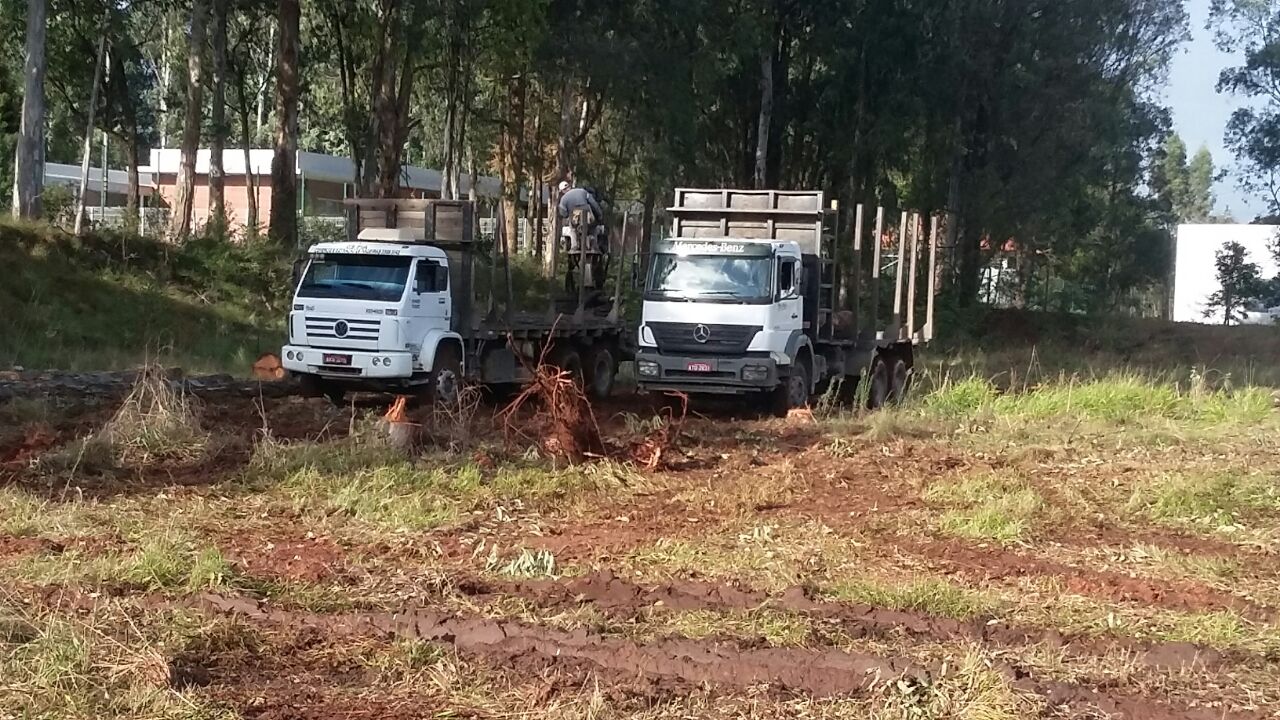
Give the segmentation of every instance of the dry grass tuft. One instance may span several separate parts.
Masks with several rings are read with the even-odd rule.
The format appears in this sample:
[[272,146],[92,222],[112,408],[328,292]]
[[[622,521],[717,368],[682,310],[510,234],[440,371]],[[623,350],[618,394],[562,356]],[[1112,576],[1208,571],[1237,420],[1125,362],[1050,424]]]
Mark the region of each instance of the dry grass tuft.
[[206,452],[209,438],[200,425],[195,399],[172,386],[165,376],[162,367],[151,365],[143,368],[130,393],[116,413],[102,430],[101,435],[113,448],[118,459],[123,463],[144,465],[160,460],[196,460]]

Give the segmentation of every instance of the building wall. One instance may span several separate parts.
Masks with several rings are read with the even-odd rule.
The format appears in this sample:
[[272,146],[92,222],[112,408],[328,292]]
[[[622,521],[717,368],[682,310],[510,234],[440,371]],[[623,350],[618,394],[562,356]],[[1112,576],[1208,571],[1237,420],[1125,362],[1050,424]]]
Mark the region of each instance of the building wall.
[[[305,189],[300,186],[299,190],[302,194],[303,217],[341,217],[343,213],[343,202],[351,193],[343,183],[300,179],[305,185]],[[244,175],[228,175],[225,179],[225,204],[230,228],[234,230],[242,228],[247,219],[249,194]],[[193,224],[200,225],[207,222],[209,213],[208,175],[198,173],[195,177],[195,189],[193,201]],[[259,223],[263,226],[269,225],[271,208],[271,176],[255,177],[259,209]],[[176,174],[162,172],[156,176],[157,194],[165,207],[172,207],[176,199]],[[437,198],[439,193],[429,191],[402,187],[396,195],[401,198]]]
[[[230,228],[234,230],[242,228],[247,220],[249,192],[245,177],[241,175],[230,175],[225,178],[225,204]],[[198,225],[207,223],[209,215],[209,198],[208,179],[206,175],[196,174],[193,202],[193,224]],[[258,203],[259,222],[263,227],[269,223],[271,208],[271,176],[255,177]],[[159,174],[157,178],[157,192],[166,207],[172,208],[176,198],[176,174]]]

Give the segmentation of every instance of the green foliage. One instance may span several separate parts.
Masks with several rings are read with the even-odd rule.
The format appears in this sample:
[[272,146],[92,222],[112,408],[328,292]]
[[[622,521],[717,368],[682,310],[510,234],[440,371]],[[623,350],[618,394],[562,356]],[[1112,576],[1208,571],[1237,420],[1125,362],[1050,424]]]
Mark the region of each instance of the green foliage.
[[1174,221],[1185,223],[1201,223],[1210,221],[1213,216],[1214,197],[1212,191],[1214,170],[1212,156],[1207,148],[1202,146],[1188,164],[1187,159],[1187,147],[1177,132],[1169,134],[1157,155],[1158,161],[1152,171],[1152,187],[1157,196],[1171,210]]
[[1251,99],[1234,111],[1226,132],[1226,142],[1245,167],[1240,176],[1242,185],[1268,199],[1271,213],[1280,213],[1280,121],[1280,94],[1276,90],[1275,78],[1280,69],[1280,54],[1276,39],[1280,26],[1280,13],[1276,12],[1275,3],[1262,0],[1213,0],[1211,7],[1211,23],[1217,30],[1217,42],[1221,49],[1244,61],[1241,65],[1224,69],[1219,76],[1218,90],[1231,92]]

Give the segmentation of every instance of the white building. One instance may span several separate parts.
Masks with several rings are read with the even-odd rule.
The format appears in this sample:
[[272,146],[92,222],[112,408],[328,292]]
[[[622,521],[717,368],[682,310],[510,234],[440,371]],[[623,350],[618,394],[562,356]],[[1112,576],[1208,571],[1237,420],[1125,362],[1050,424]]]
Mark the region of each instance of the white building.
[[1257,264],[1263,278],[1268,279],[1280,274],[1280,265],[1276,261],[1269,246],[1280,237],[1280,226],[1241,224],[1185,224],[1178,227],[1174,268],[1173,291],[1173,321],[1214,324],[1221,322],[1220,315],[1205,317],[1207,301],[1212,294],[1220,289],[1215,262],[1217,253],[1229,242],[1237,242],[1246,248],[1248,261]]

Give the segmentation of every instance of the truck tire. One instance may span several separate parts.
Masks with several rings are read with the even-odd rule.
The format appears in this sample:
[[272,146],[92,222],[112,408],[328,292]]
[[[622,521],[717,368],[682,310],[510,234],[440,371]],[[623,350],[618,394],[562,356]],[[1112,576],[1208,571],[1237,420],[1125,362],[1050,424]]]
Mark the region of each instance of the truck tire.
[[314,374],[304,374],[299,377],[300,393],[304,398],[313,398],[326,397],[333,405],[341,407],[345,398],[346,392],[340,385],[324,380]]
[[547,364],[571,375],[574,382],[580,387],[584,387],[583,363],[580,354],[570,346],[561,346],[553,349],[548,358]]
[[786,417],[791,409],[805,407],[808,403],[810,387],[809,365],[802,359],[793,366],[790,374],[782,378],[780,384],[772,391],[771,404],[772,413],[777,417]]
[[618,368],[612,349],[604,344],[596,344],[589,350],[586,363],[584,367],[584,379],[588,393],[594,399],[608,399],[612,394]]
[[450,342],[440,346],[437,350],[427,386],[427,396],[431,402],[441,405],[451,405],[457,403],[463,380],[460,355],[456,346]]
[[892,356],[887,364],[891,368],[889,372],[889,385],[888,404],[902,404],[906,399],[909,388],[910,376],[908,367],[904,359],[898,356]]
[[866,404],[867,410],[876,410],[881,408],[886,404],[891,388],[891,379],[888,366],[883,356],[877,354],[873,362],[869,375],[868,390]]

